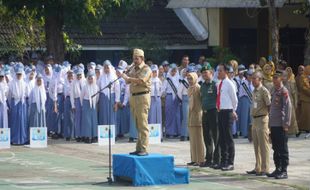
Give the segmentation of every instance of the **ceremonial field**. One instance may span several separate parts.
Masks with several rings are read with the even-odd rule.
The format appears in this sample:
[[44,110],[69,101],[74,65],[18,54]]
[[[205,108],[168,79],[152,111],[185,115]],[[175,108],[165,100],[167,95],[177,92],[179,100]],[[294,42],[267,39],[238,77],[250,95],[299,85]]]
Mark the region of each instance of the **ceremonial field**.
[[[298,139],[293,138],[289,139],[290,163],[288,170],[289,179],[283,180],[268,179],[265,177],[260,177],[245,175],[245,171],[253,169],[255,161],[254,158],[253,145],[248,143],[246,139],[236,139],[236,147],[235,170],[231,172],[223,172],[207,168],[190,167],[191,173],[191,181],[189,185],[167,186],[139,187],[131,187],[130,184],[114,184],[110,186],[104,183],[108,175],[108,147],[104,146],[100,147],[94,144],[85,144],[72,142],[68,142],[61,140],[49,140],[49,145],[47,149],[32,149],[21,146],[14,146],[7,150],[0,150],[0,190],[27,189],[72,189],[76,190],[85,189],[157,189],[155,190],[174,189],[180,190],[199,189],[231,190],[238,189],[280,190],[291,189],[310,189],[310,140],[302,137]],[[175,165],[186,167],[186,163],[189,162],[189,142],[181,142],[177,140],[168,140],[159,145],[151,145],[150,152],[175,155]],[[113,153],[127,153],[135,149],[135,143],[128,143],[125,139],[112,146]],[[273,169],[273,162],[271,157],[271,169]]]

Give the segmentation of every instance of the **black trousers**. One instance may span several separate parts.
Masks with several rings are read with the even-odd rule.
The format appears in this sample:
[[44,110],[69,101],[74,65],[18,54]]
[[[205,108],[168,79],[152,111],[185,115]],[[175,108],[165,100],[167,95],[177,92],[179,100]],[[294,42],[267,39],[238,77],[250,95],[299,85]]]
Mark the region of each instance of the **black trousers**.
[[204,141],[206,150],[206,162],[210,164],[220,164],[220,154],[219,135],[219,130],[217,121],[218,119],[218,113],[216,109],[212,109],[210,110],[204,111],[202,120]]
[[274,151],[273,157],[276,168],[283,170],[281,171],[286,171],[289,164],[289,157],[288,144],[288,139],[287,132],[285,132],[282,127],[271,127],[271,132],[272,148]]
[[234,163],[235,151],[235,147],[231,130],[233,125],[233,117],[232,115],[233,111],[231,110],[220,110],[218,117],[219,134],[219,138],[221,153],[221,164],[225,166],[226,165],[233,165]]

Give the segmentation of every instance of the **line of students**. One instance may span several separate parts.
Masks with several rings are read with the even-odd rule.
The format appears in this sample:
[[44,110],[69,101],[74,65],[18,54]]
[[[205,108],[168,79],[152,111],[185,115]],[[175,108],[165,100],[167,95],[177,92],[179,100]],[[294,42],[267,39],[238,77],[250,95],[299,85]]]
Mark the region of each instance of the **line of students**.
[[[3,67],[0,71],[0,88],[1,92],[0,101],[0,108],[1,128],[6,127],[11,127],[12,144],[27,144],[29,141],[29,127],[47,127],[50,135],[53,139],[64,138],[67,140],[76,139],[77,142],[84,142],[89,143],[97,141],[97,125],[106,125],[111,124],[116,126],[116,136],[121,137],[129,132],[130,142],[137,138],[137,134],[134,121],[132,118],[129,107],[129,86],[122,78],[116,80],[124,71],[127,67],[127,63],[121,60],[116,70],[108,60],[101,65],[97,65],[91,62],[87,67],[88,73],[86,79],[84,75],[84,64],[75,65],[71,71],[71,65],[67,62],[52,65],[46,64],[43,71],[36,70],[35,66],[25,66],[21,63],[12,63]],[[155,65],[151,65],[153,76],[152,75],[151,110],[149,116],[149,123],[162,123],[161,106],[162,82],[158,77],[159,68]],[[116,81],[111,86],[111,94],[108,88],[104,88],[113,81]],[[91,98],[91,95],[96,93],[99,89],[104,89],[96,96]]]

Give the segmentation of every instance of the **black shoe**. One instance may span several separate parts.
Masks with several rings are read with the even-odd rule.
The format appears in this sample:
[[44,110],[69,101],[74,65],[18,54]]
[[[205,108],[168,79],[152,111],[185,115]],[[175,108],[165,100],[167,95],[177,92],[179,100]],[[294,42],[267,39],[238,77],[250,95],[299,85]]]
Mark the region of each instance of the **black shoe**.
[[180,139],[180,141],[186,141],[186,137],[185,136],[181,136]]
[[92,143],[91,142],[91,139],[89,138],[85,138],[84,142],[88,144]]
[[213,163],[212,168],[216,170],[222,169],[221,168],[220,164],[214,164]]
[[232,165],[228,165],[223,167],[220,169],[223,171],[230,171],[234,170],[234,166]]
[[272,173],[268,174],[267,175],[266,173],[267,177],[275,177],[281,173],[279,170],[280,169],[275,169]]
[[213,165],[211,163],[205,162],[199,166],[202,167],[211,167]]
[[59,139],[58,133],[57,135],[56,133],[52,135],[52,139]]
[[70,141],[71,139],[72,138],[68,137],[67,136],[66,141]]
[[296,135],[297,139],[301,134],[301,132],[298,132]]
[[79,137],[77,137],[76,140],[76,142],[81,142],[81,138]]
[[92,143],[97,143],[98,142],[98,138],[97,137],[93,137],[95,138],[92,138]]
[[190,162],[186,164],[189,166],[191,166],[195,164],[195,162]]
[[275,179],[287,179],[288,177],[287,172],[280,172],[279,174],[275,176]]
[[180,136],[178,135],[174,135],[173,138],[178,138]]
[[251,175],[256,174],[258,173],[254,170],[250,170],[252,171],[246,171],[246,173]]
[[130,137],[129,140],[130,143],[134,142],[134,138],[132,137]]
[[233,137],[233,139],[238,139],[238,134],[234,134]]
[[148,156],[148,153],[143,151],[140,151],[135,155],[140,156]]
[[194,163],[193,166],[200,166],[200,164],[198,163]]
[[135,152],[131,152],[128,154],[132,155],[136,155],[140,152],[138,151],[133,151]]

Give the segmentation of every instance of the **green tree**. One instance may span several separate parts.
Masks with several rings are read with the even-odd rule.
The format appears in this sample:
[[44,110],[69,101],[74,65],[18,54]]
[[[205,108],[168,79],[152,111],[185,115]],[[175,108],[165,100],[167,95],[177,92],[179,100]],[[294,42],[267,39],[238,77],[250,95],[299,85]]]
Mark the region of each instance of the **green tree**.
[[[37,26],[39,31],[41,28],[45,41],[47,53],[54,55],[57,61],[62,61],[64,58],[67,40],[65,31],[76,30],[81,30],[85,32],[100,35],[101,33],[100,23],[102,19],[112,13],[120,11],[125,12],[147,7],[152,4],[152,0],[30,0],[0,0],[0,17],[8,20],[12,19],[13,23],[10,20],[10,23],[15,24],[15,17],[22,22],[30,18],[37,22],[34,22],[25,24],[26,28],[28,29],[30,25],[34,26],[35,23],[42,23],[42,25]],[[21,15],[22,12],[30,13],[23,16],[16,17],[16,15]],[[22,44],[23,36],[22,39],[17,40],[17,42]],[[23,33],[25,31],[19,30]],[[38,41],[34,40],[32,41],[36,42]]]

